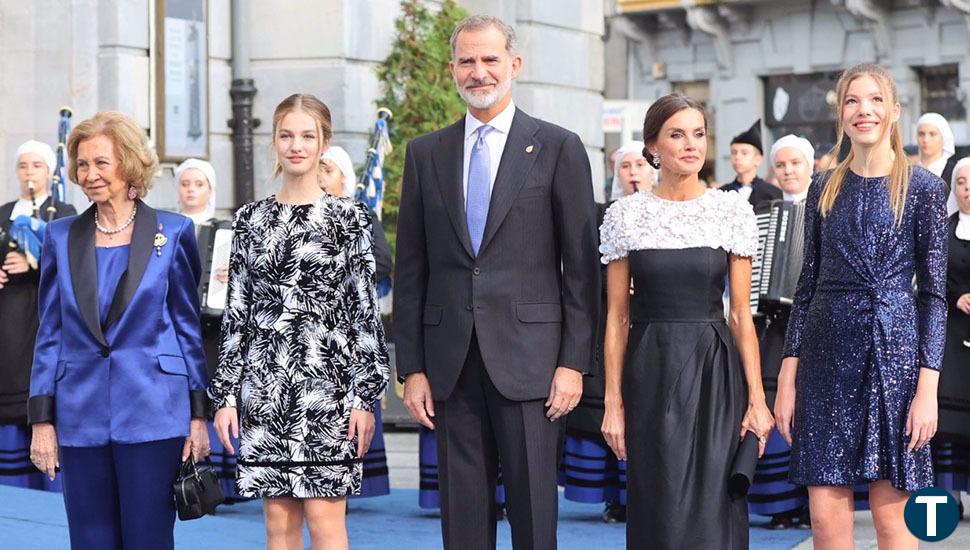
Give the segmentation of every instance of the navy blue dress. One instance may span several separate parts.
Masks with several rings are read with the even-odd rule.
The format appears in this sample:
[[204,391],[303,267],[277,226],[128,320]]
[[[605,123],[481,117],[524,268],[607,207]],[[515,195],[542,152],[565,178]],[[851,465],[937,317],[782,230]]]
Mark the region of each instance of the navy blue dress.
[[940,179],[922,168],[913,167],[901,222],[897,226],[889,202],[886,178],[865,178],[848,172],[832,211],[823,218],[818,211],[819,199],[830,173],[819,175],[810,188],[806,210],[805,257],[794,300],[785,349],[785,357],[800,357],[797,377],[790,480],[797,485],[841,486],[887,479],[899,490],[914,491],[933,485],[930,446],[908,453],[905,424],[921,368],[941,369],[946,319],[945,291],[947,260],[945,189]]

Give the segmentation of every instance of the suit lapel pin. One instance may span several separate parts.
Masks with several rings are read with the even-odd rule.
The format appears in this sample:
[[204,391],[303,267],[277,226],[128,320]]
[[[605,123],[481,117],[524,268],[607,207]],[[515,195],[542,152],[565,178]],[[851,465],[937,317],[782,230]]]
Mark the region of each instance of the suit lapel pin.
[[167,237],[162,233],[163,225],[159,223],[158,227],[158,231],[155,235],[153,245],[156,249],[156,253],[159,258],[161,255],[161,247],[167,243]]
[[534,149],[534,147],[533,145],[529,145],[525,148],[525,152],[528,153],[532,153]]

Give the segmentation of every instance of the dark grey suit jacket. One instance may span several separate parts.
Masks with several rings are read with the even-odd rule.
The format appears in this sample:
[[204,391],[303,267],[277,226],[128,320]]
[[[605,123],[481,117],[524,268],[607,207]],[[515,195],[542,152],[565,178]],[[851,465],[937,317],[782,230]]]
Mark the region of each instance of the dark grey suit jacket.
[[556,366],[587,372],[591,365],[598,306],[599,280],[596,215],[592,192],[590,162],[578,135],[516,110],[493,188],[482,243],[477,258],[472,251],[464,207],[463,170],[464,117],[451,126],[412,140],[407,148],[398,226],[394,294],[394,329],[398,377],[417,372],[427,373],[435,400],[445,400],[453,390],[464,363],[474,328],[487,372],[498,390],[508,399],[522,401],[547,397]]

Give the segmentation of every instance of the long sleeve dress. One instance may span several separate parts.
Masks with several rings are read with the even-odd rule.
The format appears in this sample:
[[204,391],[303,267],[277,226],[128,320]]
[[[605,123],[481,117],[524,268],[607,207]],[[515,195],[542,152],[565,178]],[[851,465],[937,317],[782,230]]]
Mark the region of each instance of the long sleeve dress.
[[921,368],[941,369],[946,318],[945,294],[947,249],[945,189],[938,178],[922,168],[913,167],[903,215],[898,225],[889,204],[887,178],[865,178],[848,172],[832,210],[823,218],[817,209],[830,173],[817,177],[811,186],[806,205],[805,258],[794,298],[784,356],[800,358],[797,375],[790,481],[801,486],[846,485],[888,479],[898,490],[915,491],[934,484],[929,445],[913,453],[906,450],[905,424]]
[[347,199],[324,196],[314,204],[284,205],[272,197],[243,206],[235,216],[227,304],[224,314],[220,365],[209,389],[215,408],[237,407],[240,415],[240,444],[237,474],[239,494],[249,497],[339,497],[360,492],[362,465],[356,454],[356,440],[347,440],[351,408],[371,411],[387,385],[389,361],[376,299],[370,218],[367,208]]
[[627,548],[660,548],[699,548],[744,549],[748,547],[748,518],[745,499],[733,497],[727,492],[731,466],[740,443],[739,432],[747,404],[747,389],[741,362],[724,316],[722,300],[730,255],[753,257],[757,250],[757,225],[751,205],[739,193],[711,190],[691,201],[667,201],[648,193],[626,196],[610,206],[600,229],[602,263],[627,257],[634,286],[628,343],[622,377],[627,453]]

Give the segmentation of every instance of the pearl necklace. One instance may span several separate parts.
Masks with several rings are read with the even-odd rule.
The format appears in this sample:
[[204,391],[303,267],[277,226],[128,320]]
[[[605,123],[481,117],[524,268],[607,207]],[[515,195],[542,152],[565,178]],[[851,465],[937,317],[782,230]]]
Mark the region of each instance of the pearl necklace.
[[114,229],[108,229],[100,224],[98,210],[95,208],[94,218],[96,229],[103,234],[111,236],[120,233],[129,227],[133,222],[136,216],[137,206],[134,204],[131,213],[126,222],[118,226]]

